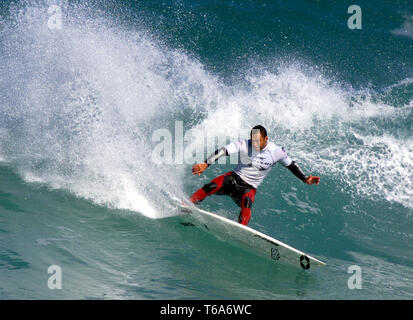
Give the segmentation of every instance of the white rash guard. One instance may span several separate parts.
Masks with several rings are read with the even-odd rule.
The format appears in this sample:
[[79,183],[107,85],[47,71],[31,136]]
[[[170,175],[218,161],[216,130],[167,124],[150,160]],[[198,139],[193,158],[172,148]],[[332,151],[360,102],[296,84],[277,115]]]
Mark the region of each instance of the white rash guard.
[[247,139],[231,143],[224,147],[229,155],[236,153],[239,153],[239,159],[237,167],[232,171],[235,173],[244,181],[255,188],[259,188],[258,187],[269,173],[274,165],[278,162],[287,168],[293,161],[287,154],[284,148],[268,141],[267,146],[260,151],[255,150],[252,146],[251,140]]

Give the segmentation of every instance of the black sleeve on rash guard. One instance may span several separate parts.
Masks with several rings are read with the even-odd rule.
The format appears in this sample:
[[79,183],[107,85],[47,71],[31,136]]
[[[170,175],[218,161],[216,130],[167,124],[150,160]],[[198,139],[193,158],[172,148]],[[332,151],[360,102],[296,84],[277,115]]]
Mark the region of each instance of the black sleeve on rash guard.
[[215,152],[208,157],[204,162],[208,165],[208,167],[221,157],[225,155],[226,156],[230,155],[228,153],[228,152],[225,147],[222,147],[222,148],[215,150]]
[[298,165],[293,161],[292,161],[290,165],[286,167],[288,169],[298,178],[302,181],[305,182],[306,177],[304,173],[303,173]]

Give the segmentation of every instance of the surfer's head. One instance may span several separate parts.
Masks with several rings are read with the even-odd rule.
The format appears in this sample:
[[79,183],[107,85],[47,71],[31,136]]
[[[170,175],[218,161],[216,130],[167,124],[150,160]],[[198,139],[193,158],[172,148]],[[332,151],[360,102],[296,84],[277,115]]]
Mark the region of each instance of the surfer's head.
[[258,126],[253,127],[250,134],[252,145],[253,146],[255,150],[259,151],[266,147],[266,146],[268,142],[268,138],[266,129],[262,126],[260,125],[256,125]]

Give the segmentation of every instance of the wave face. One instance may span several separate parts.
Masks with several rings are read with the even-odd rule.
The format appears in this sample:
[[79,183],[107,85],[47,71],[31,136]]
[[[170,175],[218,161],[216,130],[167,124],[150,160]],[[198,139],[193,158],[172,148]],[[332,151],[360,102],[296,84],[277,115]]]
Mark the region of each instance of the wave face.
[[[0,261],[8,276],[0,298],[54,298],[53,293],[39,283],[39,272],[52,263],[62,264],[80,285],[60,292],[58,298],[132,298],[167,299],[173,295],[182,298],[325,298],[340,299],[413,297],[412,281],[404,276],[412,271],[413,153],[413,64],[407,57],[411,53],[411,12],[407,6],[402,10],[379,0],[376,9],[364,4],[378,21],[383,15],[392,13],[397,19],[363,29],[356,41],[356,31],[348,31],[341,11],[326,2],[315,8],[291,1],[287,4],[215,4],[212,0],[199,5],[172,1],[107,1],[104,6],[90,1],[62,1],[57,5],[49,1],[17,1],[0,6],[0,149],[1,173],[0,216],[5,222]],[[280,166],[276,166],[258,190],[250,226],[327,261],[328,267],[308,277],[279,268],[260,264],[256,259],[208,235],[192,232],[178,223],[181,218],[172,198],[187,196],[216,176],[232,169],[234,164],[215,164],[199,177],[191,176],[191,166],[225,143],[248,137],[250,128],[257,124],[266,126],[271,141],[283,146],[306,173],[321,176],[320,186],[306,186]],[[239,209],[226,197],[212,197],[205,200],[201,207],[235,219]],[[363,292],[347,288],[347,267],[358,264],[364,272]],[[163,138],[172,143],[169,161],[165,164],[154,161],[154,153],[162,144],[158,132],[169,133]],[[257,269],[256,278],[243,283],[233,275]],[[24,285],[14,271],[20,269],[31,277]],[[204,282],[200,270],[214,270],[209,282]],[[223,268],[211,267],[218,256],[224,263]],[[96,271],[95,276],[85,280],[91,269]]]

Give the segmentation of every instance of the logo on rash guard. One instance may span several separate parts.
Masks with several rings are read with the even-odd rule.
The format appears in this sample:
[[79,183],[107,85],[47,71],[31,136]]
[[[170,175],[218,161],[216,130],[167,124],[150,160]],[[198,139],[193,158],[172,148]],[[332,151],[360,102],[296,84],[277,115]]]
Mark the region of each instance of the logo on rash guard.
[[267,170],[272,164],[273,163],[263,162],[266,160],[265,157],[257,157],[253,159],[252,163],[249,164],[249,166],[253,166],[260,170]]

